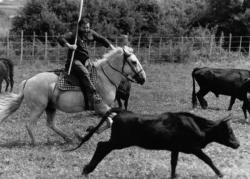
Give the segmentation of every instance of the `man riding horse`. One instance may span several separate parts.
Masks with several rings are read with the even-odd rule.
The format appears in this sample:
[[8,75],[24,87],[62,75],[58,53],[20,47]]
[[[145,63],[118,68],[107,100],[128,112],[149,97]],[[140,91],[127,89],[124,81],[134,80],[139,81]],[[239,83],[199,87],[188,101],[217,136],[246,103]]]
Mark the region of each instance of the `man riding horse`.
[[97,93],[94,85],[90,79],[90,75],[85,65],[87,60],[89,60],[89,55],[87,47],[87,43],[95,41],[100,43],[102,45],[107,48],[109,47],[113,49],[115,48],[108,40],[90,28],[90,24],[88,19],[81,19],[79,23],[79,28],[77,36],[77,41],[76,46],[74,43],[76,35],[76,32],[69,32],[59,37],[58,41],[62,46],[66,46],[69,50],[68,49],[67,60],[65,66],[65,70],[68,71],[71,61],[71,57],[74,50],[75,50],[72,66],[71,74],[78,78],[80,85],[81,90],[84,96],[85,91],[88,97],[85,101],[86,108],[88,111],[89,107],[88,101],[93,102],[95,108],[100,112],[98,113],[104,114],[107,110],[107,105],[103,103],[101,96]]

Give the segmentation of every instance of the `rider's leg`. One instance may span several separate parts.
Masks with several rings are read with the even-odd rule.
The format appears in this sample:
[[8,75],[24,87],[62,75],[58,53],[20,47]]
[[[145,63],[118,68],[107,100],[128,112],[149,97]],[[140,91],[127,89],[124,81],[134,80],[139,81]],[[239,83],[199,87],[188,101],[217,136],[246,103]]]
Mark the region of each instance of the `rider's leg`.
[[87,90],[89,95],[93,98],[94,104],[94,108],[97,113],[101,115],[103,115],[111,108],[106,104],[104,103],[101,97],[101,96],[96,93],[96,89],[92,82],[91,82],[88,70],[86,68],[80,61],[76,60],[75,59],[73,66],[72,65],[72,70],[73,74],[75,74],[78,78],[81,84],[80,83],[82,91]]

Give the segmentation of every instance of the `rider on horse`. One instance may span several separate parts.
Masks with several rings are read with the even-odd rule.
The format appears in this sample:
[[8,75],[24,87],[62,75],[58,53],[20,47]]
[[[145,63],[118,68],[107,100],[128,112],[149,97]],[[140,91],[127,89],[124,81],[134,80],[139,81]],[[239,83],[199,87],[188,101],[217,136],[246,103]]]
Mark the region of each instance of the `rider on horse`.
[[[107,112],[105,108],[107,108],[99,94],[97,94],[96,89],[94,85],[90,79],[90,76],[88,71],[85,65],[86,65],[86,61],[89,59],[89,55],[87,47],[87,43],[94,41],[99,42],[99,43],[107,48],[109,47],[113,49],[114,49],[114,46],[105,38],[90,28],[90,24],[88,20],[86,19],[81,19],[79,23],[79,28],[77,36],[77,42],[75,46],[74,44],[76,33],[77,32],[69,32],[59,37],[58,41],[62,46],[66,46],[69,48],[67,56],[67,60],[65,66],[65,70],[69,71],[68,70],[70,65],[71,57],[74,49],[76,51],[75,52],[72,65],[71,74],[78,78],[80,83],[80,87],[83,93],[87,92],[88,99],[92,99],[90,101],[94,102],[95,108],[101,112],[99,113],[103,113]],[[89,108],[87,102],[86,105],[86,109],[88,109]]]

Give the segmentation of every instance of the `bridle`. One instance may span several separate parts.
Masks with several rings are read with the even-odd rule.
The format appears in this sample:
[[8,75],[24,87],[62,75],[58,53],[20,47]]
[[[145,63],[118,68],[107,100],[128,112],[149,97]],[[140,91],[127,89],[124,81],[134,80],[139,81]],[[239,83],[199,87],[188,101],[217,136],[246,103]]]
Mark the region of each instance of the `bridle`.
[[[134,67],[128,59],[131,55],[132,54],[127,54],[124,49],[123,47],[123,62],[122,71],[120,71],[114,67],[113,68],[112,64],[109,64],[111,63],[107,61],[107,63],[109,66],[110,67],[115,71],[118,72],[128,80],[132,82],[136,82],[135,80],[130,78],[129,75],[127,75],[124,71],[125,64],[127,63],[135,74],[133,77],[134,78],[139,77],[139,74],[144,70],[142,69],[138,72],[136,71]],[[108,77],[103,68],[102,69],[102,70],[104,74],[114,86],[116,86],[114,82],[112,82],[112,80]]]

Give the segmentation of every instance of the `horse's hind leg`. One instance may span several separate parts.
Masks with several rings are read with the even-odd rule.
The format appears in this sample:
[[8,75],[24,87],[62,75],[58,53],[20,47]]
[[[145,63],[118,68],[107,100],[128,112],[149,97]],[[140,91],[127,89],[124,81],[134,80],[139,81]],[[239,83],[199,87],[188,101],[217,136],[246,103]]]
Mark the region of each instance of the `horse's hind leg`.
[[56,113],[56,109],[50,108],[46,108],[47,120],[47,126],[50,128],[59,135],[67,142],[72,142],[72,141],[63,131],[56,127],[54,119]]
[[36,126],[37,122],[44,110],[44,108],[40,108],[36,107],[35,109],[31,109],[30,121],[28,125],[26,125],[26,128],[30,137],[31,141],[31,144],[34,145],[35,145],[35,139],[33,134],[32,129]]

